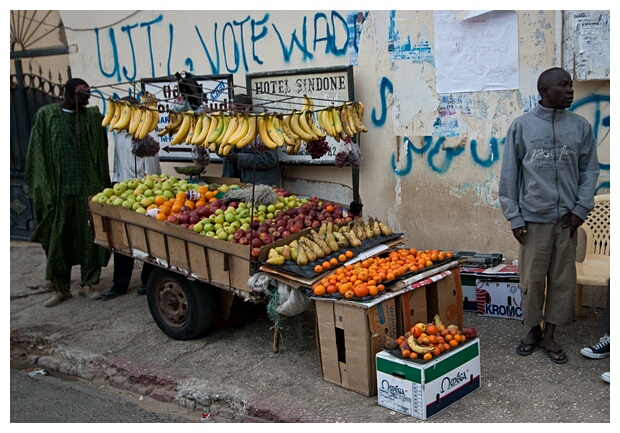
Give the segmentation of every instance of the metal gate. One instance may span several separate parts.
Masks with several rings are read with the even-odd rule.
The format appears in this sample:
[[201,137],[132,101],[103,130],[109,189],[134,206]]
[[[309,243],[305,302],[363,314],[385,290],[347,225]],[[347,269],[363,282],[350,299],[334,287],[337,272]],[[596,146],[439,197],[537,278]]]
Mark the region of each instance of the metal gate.
[[10,238],[29,241],[37,222],[34,217],[32,203],[25,180],[25,165],[30,133],[36,111],[41,107],[48,104],[60,101],[63,91],[62,77],[58,76],[58,83],[54,83],[50,74],[48,78],[43,77],[42,70],[36,75],[31,69],[28,73],[23,73],[21,60],[15,60],[15,74],[11,74],[10,115],[11,122],[10,129]]

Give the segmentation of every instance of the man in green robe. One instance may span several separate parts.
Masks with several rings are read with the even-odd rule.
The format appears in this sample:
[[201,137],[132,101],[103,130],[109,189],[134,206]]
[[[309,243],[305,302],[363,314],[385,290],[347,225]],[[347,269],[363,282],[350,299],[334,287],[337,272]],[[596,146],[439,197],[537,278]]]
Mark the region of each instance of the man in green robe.
[[108,250],[95,244],[89,221],[88,201],[90,196],[111,185],[109,171],[106,131],[101,125],[103,117],[97,107],[87,107],[91,89],[83,79],[75,78],[66,82],[63,102],[59,104],[51,104],[40,108],[36,114],[30,138],[26,164],[26,180],[34,206],[34,213],[38,224],[30,240],[41,244],[46,254],[46,279],[52,283],[53,296],[43,304],[50,308],[72,297],[70,290],[71,267],[79,264],[81,273],[80,295],[97,300],[101,295],[91,286],[99,283],[102,267],[107,265],[110,255]]

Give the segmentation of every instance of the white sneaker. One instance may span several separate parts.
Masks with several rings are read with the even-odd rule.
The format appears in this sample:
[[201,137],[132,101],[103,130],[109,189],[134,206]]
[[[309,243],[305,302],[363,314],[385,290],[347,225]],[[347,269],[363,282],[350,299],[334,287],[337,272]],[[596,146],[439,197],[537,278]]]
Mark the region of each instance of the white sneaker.
[[95,300],[100,299],[102,296],[100,292],[96,290],[90,285],[87,285],[79,288],[79,295],[87,297],[88,299]]
[[601,377],[605,382],[610,383],[610,372],[604,372],[601,376]]

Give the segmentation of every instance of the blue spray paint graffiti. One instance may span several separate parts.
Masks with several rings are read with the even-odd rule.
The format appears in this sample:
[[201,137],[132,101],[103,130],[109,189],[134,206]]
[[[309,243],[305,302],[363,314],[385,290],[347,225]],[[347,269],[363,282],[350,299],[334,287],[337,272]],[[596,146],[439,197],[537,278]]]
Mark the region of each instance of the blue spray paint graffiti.
[[[313,27],[312,32],[308,28],[308,16],[302,17],[301,28],[293,29],[288,37],[274,22],[270,22],[270,14],[266,13],[258,20],[249,15],[243,19],[224,22],[221,26],[215,21],[207,31],[198,25],[194,26],[197,38],[196,42],[201,45],[210,69],[206,74],[219,74],[224,72],[235,73],[242,70],[249,71],[247,38],[251,49],[251,61],[258,65],[264,63],[257,53],[262,49],[274,50],[273,37],[278,39],[283,62],[290,63],[295,55],[300,55],[303,62],[313,60],[316,53],[322,51],[327,55],[338,57],[347,55],[350,39],[356,37],[350,31],[345,18],[335,11],[331,11],[329,17],[326,13],[318,12],[311,16]],[[99,68],[102,75],[107,78],[114,78],[117,82],[134,80],[139,76],[146,76],[140,70],[133,42],[137,31],[146,30],[151,67],[150,76],[157,77],[156,59],[167,55],[167,70],[164,75],[170,75],[175,72],[172,60],[175,49],[173,24],[168,24],[169,48],[167,54],[157,52],[157,47],[153,43],[155,33],[165,28],[164,15],[162,14],[150,21],[133,23],[120,27],[121,34],[117,34],[113,26],[107,32],[108,39],[104,41],[103,34],[98,27],[94,29],[98,53]],[[132,73],[125,65],[121,65],[119,51],[129,50],[132,64]],[[183,63],[192,71],[198,59],[186,57]],[[193,42],[184,40],[180,48],[185,48]],[[312,40],[312,48],[309,47],[308,40]],[[247,30],[249,26],[249,36]],[[204,37],[209,34],[209,38]]]
[[[423,154],[427,152],[427,165],[432,171],[438,174],[446,173],[450,167],[454,158],[462,154],[465,148],[460,146],[458,147],[441,149],[447,137],[422,136],[423,146],[418,149],[407,136],[403,140],[405,145],[404,160],[397,166],[396,156],[393,152],[391,159],[391,168],[394,174],[400,177],[408,176],[413,168],[413,154]],[[570,110],[574,112],[587,106],[589,114],[584,115],[595,117],[591,122],[597,140],[601,140],[601,129],[610,127],[610,115],[602,117],[601,105],[610,102],[610,95],[591,95],[573,103]],[[488,141],[489,151],[487,158],[480,157],[480,145],[477,140],[472,139],[469,144],[470,156],[474,163],[483,168],[489,168],[499,162],[499,146],[505,144],[505,136],[500,140],[492,136]],[[380,83],[381,111],[379,117],[374,107],[372,111],[372,121],[375,126],[383,126],[387,117],[386,97],[386,89],[393,93],[393,86],[389,79],[384,76]],[[596,192],[610,189],[610,181],[601,181],[597,187]],[[445,153],[443,163],[437,164],[436,159],[442,149]],[[601,171],[610,171],[610,164],[599,163]],[[594,108],[588,106],[594,103]]]

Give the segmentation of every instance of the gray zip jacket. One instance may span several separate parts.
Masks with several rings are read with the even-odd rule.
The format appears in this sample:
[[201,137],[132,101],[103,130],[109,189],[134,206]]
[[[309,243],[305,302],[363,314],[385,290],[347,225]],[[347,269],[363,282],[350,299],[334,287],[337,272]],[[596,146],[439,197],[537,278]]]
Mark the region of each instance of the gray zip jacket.
[[594,193],[600,170],[597,155],[597,146],[592,127],[586,119],[579,115],[563,109],[549,109],[539,104],[534,110],[515,119],[508,130],[502,163],[499,187],[499,200],[504,216],[510,223],[512,229],[524,227],[526,222],[543,223],[558,223],[565,214],[572,213],[585,220],[594,206]]

